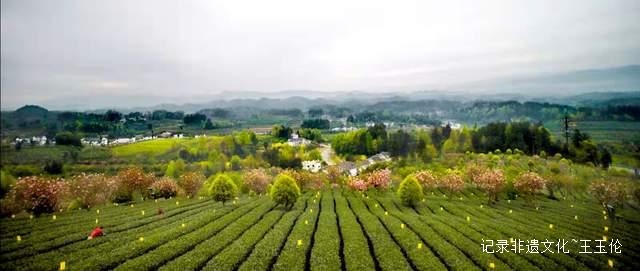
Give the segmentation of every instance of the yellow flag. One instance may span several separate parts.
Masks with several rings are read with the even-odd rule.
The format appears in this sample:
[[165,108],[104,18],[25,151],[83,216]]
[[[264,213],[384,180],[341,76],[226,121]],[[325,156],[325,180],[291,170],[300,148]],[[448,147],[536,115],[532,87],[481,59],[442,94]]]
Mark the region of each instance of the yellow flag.
[[66,268],[66,263],[65,261],[61,261],[60,263],[59,270],[65,270]]
[[144,237],[139,237],[139,241],[142,241],[140,242],[144,241]]
[[490,269],[495,269],[495,263],[491,262],[489,265]]
[[297,245],[300,246],[302,245],[302,240],[297,240]]
[[418,249],[422,249],[423,244],[422,243],[418,243],[417,247]]
[[52,217],[53,220],[56,220],[57,218],[56,214],[55,216],[54,214]]
[[403,230],[405,228],[405,224],[401,223],[401,225],[400,225]]
[[17,241],[20,242],[21,241],[21,237],[19,234],[17,237]]

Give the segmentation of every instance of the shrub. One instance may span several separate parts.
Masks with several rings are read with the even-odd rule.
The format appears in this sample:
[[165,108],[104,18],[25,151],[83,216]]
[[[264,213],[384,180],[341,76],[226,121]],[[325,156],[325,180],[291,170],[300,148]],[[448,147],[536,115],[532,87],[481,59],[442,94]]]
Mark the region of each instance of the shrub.
[[486,170],[483,172],[476,175],[473,179],[474,184],[480,189],[484,191],[488,196],[488,202],[491,203],[497,201],[497,197],[504,187],[505,181],[504,173],[498,169],[494,169],[492,170]]
[[50,213],[61,207],[62,200],[67,191],[66,183],[63,180],[37,176],[31,176],[18,179],[13,190],[10,191],[7,198],[23,209],[35,213],[33,214]]
[[219,174],[214,180],[212,184],[209,188],[209,194],[213,197],[215,201],[221,201],[223,204],[227,201],[234,198],[236,194],[238,189],[234,182],[225,174]]
[[281,174],[276,177],[273,185],[271,188],[270,195],[272,199],[275,203],[279,205],[281,204],[288,208],[291,208],[297,200],[300,195],[300,189],[293,178],[285,174]]
[[184,190],[186,194],[192,197],[196,195],[204,183],[205,177],[202,173],[193,172],[189,172],[184,174],[179,178],[178,185]]
[[288,170],[283,171],[283,173],[293,178],[296,182],[299,188],[307,190],[311,189],[316,190],[322,188],[324,185],[324,178],[323,174],[319,173],[313,173],[308,171],[304,171],[292,170],[288,169]]
[[433,190],[438,188],[440,184],[438,180],[430,171],[426,170],[422,170],[415,173],[415,177],[418,182],[422,185],[425,190]]
[[610,181],[602,180],[598,180],[593,182],[592,182],[589,188],[590,193],[604,206],[610,205],[614,206],[614,205],[622,203],[624,201],[625,193],[624,188],[622,183]]
[[46,163],[43,169],[46,173],[54,175],[62,174],[63,172],[63,163],[59,161],[55,160],[54,160]]
[[387,189],[390,186],[391,182],[391,171],[388,169],[384,169],[380,170],[376,170],[370,173],[365,176],[366,182],[370,187],[377,188]]
[[244,183],[247,188],[252,191],[256,193],[261,194],[265,193],[267,188],[271,181],[271,177],[264,169],[260,168],[261,169],[253,169],[246,172],[243,176]]
[[133,200],[133,195],[135,192],[140,193],[144,195],[148,192],[147,190],[156,178],[149,174],[145,174],[141,168],[136,167],[132,167],[119,171],[116,177],[117,184],[117,188],[114,194],[114,202],[125,202]]
[[176,182],[174,182],[170,177],[166,177],[154,182],[151,186],[151,196],[154,198],[164,198],[175,197],[178,193],[179,188]]
[[56,145],[65,145],[78,146],[78,147],[82,146],[80,136],[77,135],[70,132],[61,132],[57,134],[56,134],[55,138],[56,142]]
[[357,177],[349,176],[348,181],[348,187],[354,190],[363,192],[367,190],[368,188],[367,183],[363,180],[362,179]]
[[442,177],[441,183],[441,187],[445,188],[450,194],[450,196],[454,193],[461,192],[464,188],[464,181],[460,173],[456,171],[448,170],[446,174]]
[[546,180],[544,179],[536,173],[532,172],[524,172],[518,176],[513,184],[515,189],[520,193],[524,194],[527,201],[531,201],[531,200],[535,199],[535,194],[540,190],[544,188]]
[[4,195],[9,192],[10,189],[14,186],[16,181],[15,178],[8,173],[3,170],[0,170],[0,198],[5,196]]
[[408,176],[401,182],[397,191],[397,196],[401,199],[402,203],[408,206],[414,206],[422,199],[423,195],[422,187],[419,183],[416,178],[412,176]]
[[83,207],[87,208],[108,202],[117,188],[117,182],[115,178],[106,176],[102,174],[86,174],[82,173],[82,174],[74,176],[68,181],[69,191],[72,198],[77,201],[78,207]]

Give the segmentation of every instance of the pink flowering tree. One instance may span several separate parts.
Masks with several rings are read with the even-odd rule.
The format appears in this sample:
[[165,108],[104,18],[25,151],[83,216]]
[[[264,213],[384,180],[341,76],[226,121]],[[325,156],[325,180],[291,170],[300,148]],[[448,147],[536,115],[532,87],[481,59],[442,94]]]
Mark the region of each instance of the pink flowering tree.
[[524,172],[519,175],[516,179],[513,184],[515,189],[520,193],[524,195],[526,201],[530,203],[535,200],[535,196],[538,192],[544,188],[546,181],[541,176],[534,172]]
[[449,199],[451,199],[453,194],[460,192],[463,190],[465,185],[464,180],[460,172],[452,170],[447,170],[446,174],[442,176],[441,181],[441,187],[448,191],[449,195]]
[[13,190],[10,191],[7,198],[14,202],[15,206],[20,206],[24,209],[35,214],[48,213],[53,212],[62,207],[62,203],[64,196],[68,191],[67,183],[60,179],[56,179],[38,176],[29,176],[29,177],[18,178]]
[[253,169],[246,172],[243,176],[244,183],[247,188],[254,192],[258,194],[263,194],[267,192],[267,186],[272,182],[272,178],[262,167],[257,169]]
[[505,179],[503,171],[495,168],[490,170],[486,170],[480,173],[477,173],[475,177],[472,178],[473,182],[478,188],[482,190],[487,194],[488,198],[488,203],[490,204],[497,201],[499,193],[504,189],[505,183]]
[[75,176],[68,180],[69,193],[73,200],[74,200],[84,208],[91,208],[91,207],[106,203],[111,199],[113,194],[117,188],[117,182],[115,178],[101,174],[87,174],[83,173]]
[[426,170],[422,170],[415,173],[414,175],[417,181],[421,184],[424,189],[424,192],[430,191],[434,191],[440,187],[440,182],[430,171]]

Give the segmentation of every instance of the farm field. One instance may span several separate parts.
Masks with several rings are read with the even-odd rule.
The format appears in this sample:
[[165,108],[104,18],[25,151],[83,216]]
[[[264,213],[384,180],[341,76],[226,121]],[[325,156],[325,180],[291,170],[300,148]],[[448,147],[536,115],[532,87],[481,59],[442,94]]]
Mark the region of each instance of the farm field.
[[[521,199],[510,201],[504,199],[488,207],[485,196],[472,189],[451,197],[439,192],[427,193],[426,199],[413,209],[402,205],[394,193],[373,191],[366,194],[337,189],[305,193],[290,211],[276,205],[267,196],[243,197],[223,205],[207,198],[150,200],[132,205],[108,205],[90,209],[59,212],[32,218],[25,213],[13,218],[3,218],[0,223],[1,270],[56,270],[63,264],[66,270],[490,270],[603,270],[612,267],[622,270],[638,270],[640,255],[640,215],[630,208],[619,210],[615,222],[603,216],[602,209],[595,200],[586,194],[564,200],[537,199],[535,207]],[[532,239],[554,241],[553,253],[533,254],[525,252],[487,253],[482,251],[483,240],[523,240],[525,245]],[[622,254],[610,253],[608,244],[604,254],[583,254],[580,244],[570,240],[592,240],[590,250],[596,251],[596,240],[604,239],[620,241]],[[96,225],[104,226],[106,236],[90,240],[85,238]],[[565,248],[569,253],[559,253],[555,245],[559,238],[569,241]],[[163,215],[156,214],[159,207],[166,211]]]

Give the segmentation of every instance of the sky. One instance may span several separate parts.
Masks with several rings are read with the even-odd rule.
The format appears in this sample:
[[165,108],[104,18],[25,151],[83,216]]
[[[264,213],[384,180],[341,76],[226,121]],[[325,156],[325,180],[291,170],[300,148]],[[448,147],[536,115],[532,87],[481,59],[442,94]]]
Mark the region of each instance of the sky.
[[246,91],[273,92],[285,90],[394,92],[433,89],[447,91],[491,91],[495,81],[579,70],[615,67],[640,64],[640,0],[574,1],[327,1],[243,1],[119,1],[67,0],[55,1],[1,0],[1,106],[4,111],[26,104],[62,106],[66,104],[102,105],[106,102],[128,105],[207,100],[214,93]]

